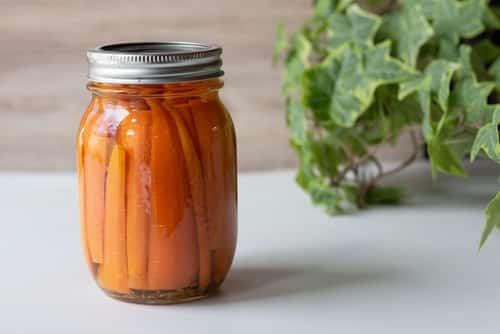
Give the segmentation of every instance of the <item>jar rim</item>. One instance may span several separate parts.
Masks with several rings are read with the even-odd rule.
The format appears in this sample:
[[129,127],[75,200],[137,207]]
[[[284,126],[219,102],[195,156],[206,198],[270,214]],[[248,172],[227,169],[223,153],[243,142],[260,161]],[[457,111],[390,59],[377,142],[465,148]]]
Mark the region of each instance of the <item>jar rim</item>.
[[87,50],[88,70],[88,81],[95,82],[130,84],[146,84],[179,82],[201,80],[220,77],[224,74],[222,70],[222,48],[216,44],[176,41],[168,41],[164,42],[145,42],[109,44]]

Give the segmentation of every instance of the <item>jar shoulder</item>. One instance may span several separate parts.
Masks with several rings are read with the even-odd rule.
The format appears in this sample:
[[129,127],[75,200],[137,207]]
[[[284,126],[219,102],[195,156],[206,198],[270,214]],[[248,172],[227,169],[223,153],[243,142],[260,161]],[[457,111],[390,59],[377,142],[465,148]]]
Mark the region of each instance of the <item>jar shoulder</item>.
[[[154,123],[153,114],[155,109],[167,118],[178,115],[198,128],[208,128],[215,132],[221,131],[234,133],[234,126],[230,113],[217,94],[207,96],[185,97],[168,98],[164,97],[118,96],[105,96],[93,95],[91,100],[81,119],[77,139],[85,141],[89,134],[107,137],[116,137],[122,131],[149,126]],[[134,131],[129,131],[129,135],[134,135]]]

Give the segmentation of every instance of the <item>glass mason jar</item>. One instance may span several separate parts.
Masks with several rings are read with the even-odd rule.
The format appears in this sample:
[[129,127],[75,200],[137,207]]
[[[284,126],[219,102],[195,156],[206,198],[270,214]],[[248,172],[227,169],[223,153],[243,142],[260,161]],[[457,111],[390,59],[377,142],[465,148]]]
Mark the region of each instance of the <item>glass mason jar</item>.
[[92,99],[81,121],[77,141],[77,149],[81,220],[81,236],[84,253],[91,272],[100,287],[110,296],[126,301],[151,304],[177,303],[205,297],[218,288],[228,272],[235,252],[237,228],[237,183],[235,133],[230,116],[219,98],[218,91],[222,86],[221,47],[196,43],[168,42],[154,43],[115,44],[88,50],[89,72],[88,88],[92,93]]

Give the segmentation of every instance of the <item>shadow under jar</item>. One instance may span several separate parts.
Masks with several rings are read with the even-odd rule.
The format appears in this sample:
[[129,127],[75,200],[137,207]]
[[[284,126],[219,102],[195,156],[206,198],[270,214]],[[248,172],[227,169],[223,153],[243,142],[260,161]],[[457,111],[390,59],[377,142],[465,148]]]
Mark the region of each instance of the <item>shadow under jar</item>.
[[108,295],[124,301],[149,304],[164,304],[188,301],[204,297],[215,291],[223,281],[231,265],[236,245],[237,223],[237,178],[235,132],[230,116],[219,99],[218,91],[222,86],[221,47],[196,43],[166,42],[110,45],[88,50],[89,72],[88,88],[92,93],[92,99],[81,121],[77,141],[78,172],[80,193],[81,235],[84,253],[91,272],[98,284]]

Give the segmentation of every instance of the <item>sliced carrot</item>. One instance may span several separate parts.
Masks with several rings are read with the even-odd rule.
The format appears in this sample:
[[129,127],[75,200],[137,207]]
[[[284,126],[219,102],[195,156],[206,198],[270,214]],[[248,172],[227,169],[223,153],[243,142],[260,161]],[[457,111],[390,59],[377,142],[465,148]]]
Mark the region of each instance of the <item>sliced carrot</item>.
[[103,244],[104,240],[105,182],[106,172],[112,147],[114,143],[117,128],[122,119],[126,116],[127,112],[126,107],[121,102],[111,98],[108,99],[98,98],[98,110],[95,114],[95,116],[88,124],[83,141],[84,145],[84,156],[85,186],[86,192],[85,205],[87,236],[91,256],[94,263],[103,263],[104,257]]
[[94,263],[103,263],[103,258],[104,210],[104,189],[106,168],[101,161],[107,153],[106,147],[107,143],[107,138],[95,138],[88,142],[88,147],[85,151],[85,180],[86,198],[85,196],[86,229],[91,258]]
[[215,257],[214,264],[215,268],[214,278],[215,282],[219,283],[223,281],[231,266],[235,251],[237,235],[237,168],[236,145],[235,132],[227,112],[225,112],[226,124],[224,128],[225,138],[223,161],[224,167],[224,209],[223,228],[218,232],[221,234],[220,238],[223,244],[215,252]]
[[194,212],[194,217],[196,225],[199,256],[199,268],[198,287],[202,289],[206,288],[210,284],[211,276],[211,258],[208,231],[208,225],[204,182],[200,158],[195,149],[195,145],[190,133],[189,127],[185,124],[186,118],[181,116],[185,111],[175,111],[171,113],[177,126],[177,129],[184,154],[185,161],[189,182],[190,190]]
[[181,117],[184,123],[187,128],[188,132],[193,144],[197,155],[201,157],[201,149],[191,109],[188,99],[185,98],[181,99],[179,98],[174,100],[167,99],[163,100],[162,106],[168,110],[175,111],[177,115]]
[[[117,141],[126,150],[127,170],[126,174],[127,196],[127,235],[128,273],[129,287],[135,289],[147,289],[148,243],[151,218],[151,200],[150,193],[151,177],[150,173],[151,127],[151,113],[144,101],[144,106],[136,109],[132,108],[128,116],[121,122],[118,130]],[[140,105],[135,102],[135,106]]]
[[212,265],[212,278],[216,283],[220,283],[226,275],[230,267],[233,258],[236,242],[236,158],[234,132],[229,117],[224,108],[216,98],[206,100],[196,99],[191,100],[193,118],[200,141],[203,147],[202,156],[207,202],[210,233],[210,246],[213,254]]
[[95,266],[92,261],[90,253],[89,246],[87,238],[87,229],[85,215],[85,187],[83,165],[83,145],[81,141],[79,141],[77,147],[77,156],[78,162],[77,169],[79,188],[79,195],[80,217],[80,232],[81,242],[85,259],[90,270],[93,275],[95,275]]
[[96,266],[92,261],[88,241],[87,224],[85,216],[85,199],[86,193],[85,189],[84,166],[84,145],[85,131],[86,129],[85,124],[92,119],[94,113],[98,112],[98,106],[97,99],[94,97],[81,120],[77,140],[77,171],[79,187],[80,224],[80,230],[81,242],[85,259],[91,273],[95,276],[96,272]]
[[148,103],[152,110],[151,179],[152,183],[151,187],[152,221],[150,228],[148,268],[148,288],[152,290],[174,290],[189,287],[196,283],[197,277],[198,257],[196,245],[196,235],[195,226],[192,222],[192,212],[189,207],[185,177],[180,166],[182,159],[180,149],[175,143],[175,137],[166,111],[163,110],[159,101],[155,99],[148,99]]
[[203,167],[207,203],[210,239],[211,250],[217,248],[218,241],[216,235],[222,221],[221,213],[222,211],[221,202],[219,198],[224,191],[223,176],[224,172],[222,162],[222,143],[223,141],[222,134],[215,110],[207,108],[207,104],[198,100],[190,101],[194,121],[198,137],[202,147],[201,156]]
[[192,106],[192,114],[197,132],[202,148],[202,152],[201,156],[204,169],[204,178],[205,182],[210,234],[210,239],[211,249],[215,250],[221,242],[218,239],[218,231],[220,230],[222,222],[224,183],[223,151],[224,135],[218,115],[220,111],[210,107],[207,102],[198,99],[189,101]]
[[125,168],[125,151],[117,144],[112,151],[106,181],[106,206],[104,232],[104,263],[99,267],[98,276],[98,281],[103,288],[114,292],[127,293],[128,289],[127,255],[126,230],[126,188],[125,183],[126,179]]
[[99,116],[94,123],[89,124],[87,136],[84,142],[85,187],[86,191],[85,201],[86,225],[87,238],[91,257],[94,263],[102,263],[103,261],[104,209],[105,179],[108,154],[109,137],[99,135],[94,132],[95,123],[99,121]]

